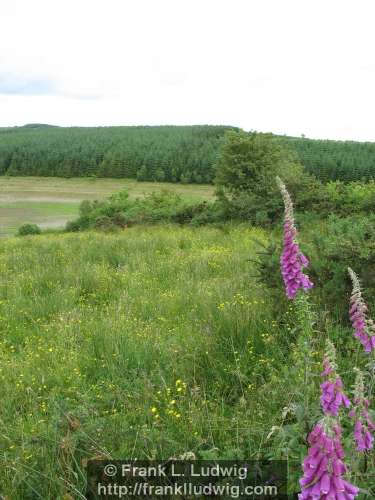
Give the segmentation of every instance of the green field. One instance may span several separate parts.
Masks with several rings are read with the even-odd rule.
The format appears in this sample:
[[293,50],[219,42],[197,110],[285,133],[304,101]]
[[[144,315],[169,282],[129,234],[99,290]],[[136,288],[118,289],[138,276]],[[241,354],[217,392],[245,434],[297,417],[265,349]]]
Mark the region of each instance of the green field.
[[168,458],[190,451],[201,457],[255,457],[278,415],[267,410],[265,390],[270,397],[269,404],[278,408],[279,395],[269,385],[282,356],[276,340],[287,333],[286,325],[278,329],[261,288],[250,276],[253,271],[247,256],[254,250],[253,236],[265,241],[264,231],[241,226],[228,230],[167,227],[135,227],[115,235],[92,233],[42,236],[3,240],[0,251],[0,269],[2,280],[0,290],[0,377],[2,389],[0,448],[1,475],[0,491],[15,500],[31,498],[56,499],[68,494],[80,499],[85,489],[85,460],[96,457]]
[[164,189],[188,196],[195,199],[207,199],[213,196],[213,186],[192,184],[188,185],[179,184],[148,182],[138,182],[132,179],[103,179],[81,178],[67,179],[52,177],[0,177],[0,236],[14,233],[22,223],[36,223],[42,228],[56,228],[63,227],[68,220],[74,219],[77,215],[80,202],[85,199],[104,199],[113,193],[122,189],[128,189],[131,197],[142,196],[153,191]]
[[[307,247],[315,286],[309,295],[300,293],[294,302],[285,299],[279,267],[281,234],[279,226],[264,229],[234,220],[215,225],[139,224],[106,233],[102,230],[2,238],[0,248],[0,377],[2,400],[0,407],[0,497],[15,500],[72,500],[85,498],[87,461],[91,459],[162,459],[194,456],[198,459],[291,460],[290,483],[296,492],[306,451],[306,436],[322,415],[319,409],[320,376],[326,338],[331,339],[337,347],[339,372],[344,378],[345,391],[350,398],[355,365],[364,369],[368,361],[347,320],[348,292],[335,284],[346,280],[347,265],[352,265],[365,278],[371,262],[368,256],[373,230],[370,216],[327,221],[312,214],[298,214],[301,246]],[[80,200],[102,198],[126,186],[132,198],[164,187],[199,201],[213,197],[212,186],[141,183],[125,180],[1,178],[3,233],[9,236],[16,226],[31,221],[51,227],[76,215]],[[352,481],[370,492],[357,499],[375,498],[370,472],[374,466],[374,455],[358,456],[350,431],[352,424],[348,416],[341,415],[346,437],[344,444]],[[344,269],[331,267],[332,255],[339,255]],[[308,353],[304,349],[307,334],[312,338]],[[352,258],[357,247],[367,255]],[[320,235],[316,248],[309,245]],[[345,317],[338,305],[345,305]]]

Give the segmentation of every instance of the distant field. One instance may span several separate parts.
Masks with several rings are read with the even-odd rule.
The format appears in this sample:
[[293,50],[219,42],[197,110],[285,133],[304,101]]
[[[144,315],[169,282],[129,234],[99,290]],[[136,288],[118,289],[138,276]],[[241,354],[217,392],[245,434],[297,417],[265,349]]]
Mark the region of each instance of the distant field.
[[163,189],[171,191],[198,199],[206,199],[212,197],[214,188],[210,185],[158,183],[152,182],[144,182],[140,183],[132,179],[109,179],[73,178],[67,179],[52,177],[0,177],[0,236],[13,234],[22,223],[35,223],[44,228],[52,228],[63,227],[67,221],[77,217],[80,202],[85,199],[103,199],[115,192],[125,188],[129,190],[130,196],[135,197]]

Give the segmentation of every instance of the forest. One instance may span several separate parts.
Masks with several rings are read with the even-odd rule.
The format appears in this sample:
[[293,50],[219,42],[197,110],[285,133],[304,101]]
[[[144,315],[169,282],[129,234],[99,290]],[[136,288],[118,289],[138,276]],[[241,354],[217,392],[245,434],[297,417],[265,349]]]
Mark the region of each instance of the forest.
[[[126,178],[135,178],[140,181],[148,181],[194,183],[214,183],[217,156],[227,131],[240,129],[235,127],[203,125],[197,126],[134,126],[112,127],[59,127],[42,124],[29,124],[21,127],[0,128],[0,175],[20,176],[97,177]],[[278,136],[279,140],[294,151],[305,168],[323,182],[339,180],[348,182],[375,179],[375,143],[365,142],[321,140],[282,136]]]

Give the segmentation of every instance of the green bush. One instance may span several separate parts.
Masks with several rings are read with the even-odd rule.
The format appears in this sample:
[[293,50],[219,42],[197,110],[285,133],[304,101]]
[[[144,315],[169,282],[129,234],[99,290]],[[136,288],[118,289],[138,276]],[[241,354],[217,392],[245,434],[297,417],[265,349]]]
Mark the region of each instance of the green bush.
[[[282,200],[278,192],[274,192],[275,187],[265,196],[257,189],[235,190],[229,191],[223,186],[217,186],[216,199],[212,201],[195,201],[166,190],[154,192],[142,198],[130,199],[127,190],[121,191],[102,201],[83,201],[80,206],[79,218],[66,224],[66,231],[79,231],[91,228],[102,228],[103,224],[102,217],[109,218],[114,226],[122,228],[135,224],[150,223],[169,223],[190,224],[196,226],[207,224],[222,224],[229,221],[246,221],[252,225],[273,228],[283,217],[283,207]],[[305,227],[309,227],[333,214],[343,217],[349,214],[365,214],[375,210],[375,182],[362,183],[356,182],[345,184],[338,182],[331,182],[325,185],[309,175],[300,171],[298,188],[292,183],[288,188],[292,194],[298,219],[303,222]]]
[[[345,184],[339,181],[323,184],[312,176],[305,174],[300,177],[298,186],[292,183],[288,189],[292,194],[295,208],[299,218],[304,221],[328,218],[332,214],[342,217],[371,213],[375,211],[375,181],[370,181],[366,183],[360,182],[353,182]],[[219,192],[218,200],[225,209],[222,213],[223,219],[247,221],[251,224],[266,227],[273,227],[281,220],[284,210],[280,196],[271,189],[266,197],[261,196],[255,190],[249,189],[228,196],[226,191]]]
[[375,214],[370,214],[366,216],[357,215],[341,218],[336,215],[329,216],[326,224],[322,226],[320,231],[316,231],[312,241],[314,249],[314,255],[312,266],[317,284],[323,291],[323,297],[325,301],[333,306],[338,306],[341,311],[346,310],[351,288],[351,283],[347,271],[348,265],[356,271],[360,278],[369,300],[374,300],[375,294]]
[[225,223],[230,219],[230,215],[227,204],[221,200],[218,200],[214,202],[206,205],[206,207],[201,212],[196,212],[190,222],[190,224],[194,226],[198,226],[206,224],[210,224]]
[[70,221],[68,221],[65,226],[65,231],[70,232],[77,232],[81,230],[82,230],[82,228],[80,219],[81,218]]
[[122,228],[128,227],[130,222],[127,218],[123,213],[119,212],[113,215],[111,219],[112,219],[112,223],[116,226]]
[[[300,232],[298,237],[302,251],[310,259],[310,267],[306,269],[306,273],[310,276],[315,285],[312,294],[315,299],[326,307],[336,311],[337,315],[345,324],[348,320],[347,312],[351,288],[351,283],[346,269],[351,266],[358,274],[362,282],[366,295],[367,300],[375,306],[375,214],[366,215],[356,214],[342,219],[336,215],[331,215],[324,221],[311,217],[299,217],[299,223]],[[281,233],[278,229],[265,247],[260,242],[256,262],[257,272],[261,282],[267,286],[270,295],[274,298],[275,304],[284,307],[285,303],[279,262],[282,249],[282,238]]]
[[254,132],[246,133],[242,131],[237,132],[229,131],[226,136],[218,157],[215,183],[234,195],[243,192],[252,193],[264,197],[269,196],[270,192],[276,192],[274,178],[278,175],[283,178],[290,188],[290,184],[296,184],[303,173],[303,168],[296,155],[272,135]]
[[208,206],[209,206],[207,202],[201,202],[203,203],[191,204],[185,204],[177,209],[175,213],[172,217],[172,221],[177,223],[182,224],[190,223],[194,218],[198,217],[207,210]]
[[136,223],[145,223],[176,222],[182,224],[190,223],[197,217],[206,212],[206,217],[210,218],[208,215],[212,205],[208,202],[198,202],[184,198],[174,193],[165,190],[165,191],[154,192],[143,198],[139,198],[130,200],[127,191],[122,191],[113,195],[105,201],[85,201],[80,204],[80,215],[76,220],[68,222],[66,226],[66,231],[78,231],[91,228],[108,229],[113,226],[123,228]]
[[275,180],[275,176],[280,176],[286,184],[299,209],[310,209],[314,199],[311,193],[321,190],[321,183],[305,171],[294,152],[289,149],[271,134],[236,132],[231,131],[226,134],[226,139],[222,146],[217,161],[216,184],[220,189],[222,198],[227,198],[227,213],[231,219],[246,220],[253,224],[260,225],[269,225],[280,219],[283,211],[283,205]]
[[326,198],[326,204],[328,200],[328,207],[331,212],[341,215],[346,215],[354,213],[373,211],[375,210],[375,181],[370,181],[366,183],[357,182],[353,182],[345,184],[339,181],[329,183],[325,186]]
[[35,224],[31,224],[27,223],[28,224],[23,224],[23,225],[19,227],[17,235],[18,234],[19,236],[34,235],[39,234],[42,232],[39,226]]
[[115,225],[111,217],[105,216],[98,217],[95,221],[95,225],[94,227],[99,230],[106,232],[113,232],[117,230],[118,230],[118,226]]

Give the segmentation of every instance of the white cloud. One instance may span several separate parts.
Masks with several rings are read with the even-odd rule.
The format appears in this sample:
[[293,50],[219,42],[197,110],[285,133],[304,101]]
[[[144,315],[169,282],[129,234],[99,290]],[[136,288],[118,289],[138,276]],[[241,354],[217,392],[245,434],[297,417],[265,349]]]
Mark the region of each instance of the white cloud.
[[44,122],[61,125],[192,124],[200,123],[231,124],[251,129],[296,135],[303,133],[312,137],[375,140],[373,121],[375,110],[373,91],[375,80],[375,63],[373,53],[375,34],[372,26],[375,10],[372,0],[314,0],[163,0],[70,0],[52,2],[47,0],[3,0],[0,21],[0,75],[18,75],[30,82],[52,81],[56,87],[55,95],[0,95],[0,126],[21,125],[28,122]]

